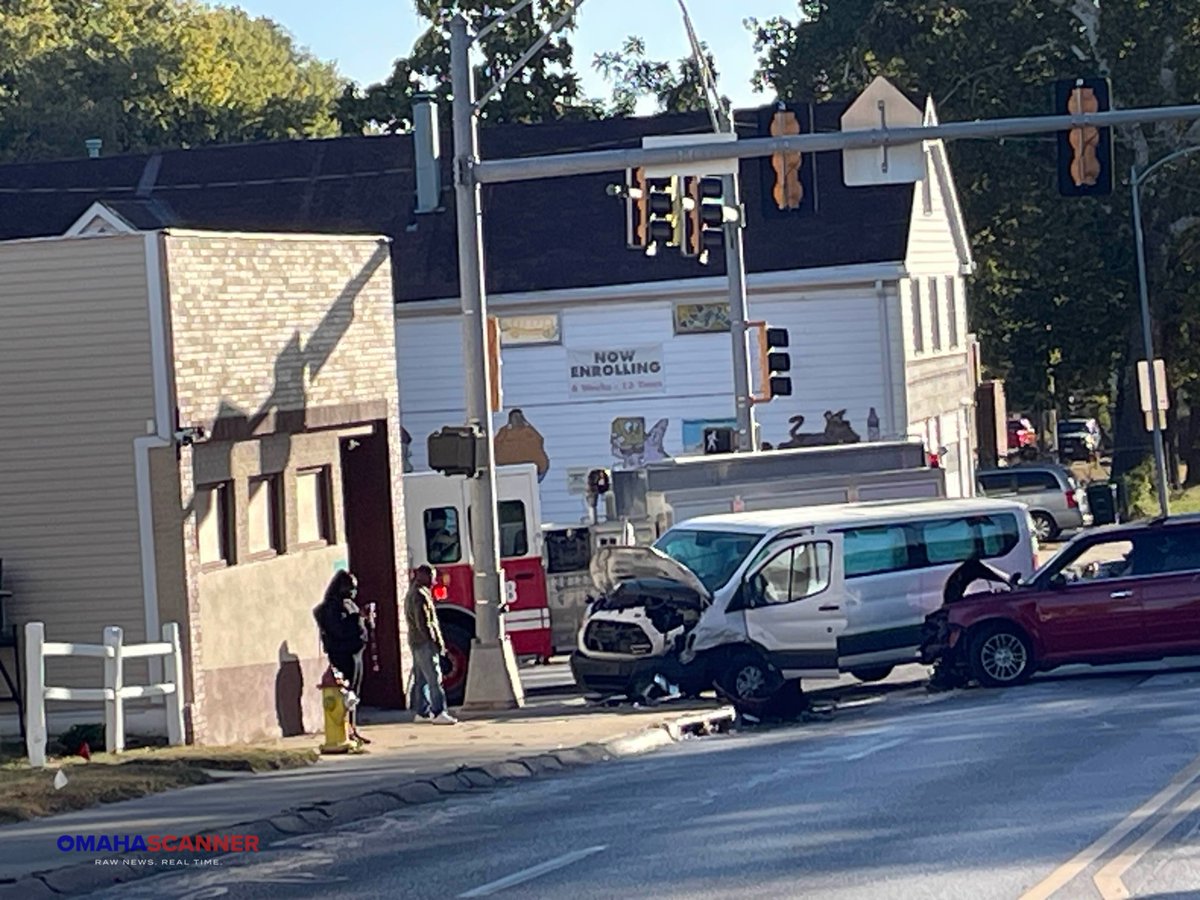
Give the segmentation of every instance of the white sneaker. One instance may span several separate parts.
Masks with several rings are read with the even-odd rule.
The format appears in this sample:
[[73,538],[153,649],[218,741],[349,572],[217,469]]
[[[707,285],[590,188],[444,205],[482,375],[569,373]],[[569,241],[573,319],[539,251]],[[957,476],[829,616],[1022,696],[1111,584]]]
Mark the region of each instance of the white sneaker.
[[442,712],[428,720],[430,724],[441,725],[451,725],[458,724],[458,720],[447,712],[443,710]]
[[425,713],[418,713],[414,718],[414,722],[423,722],[427,723],[433,721],[434,717],[430,711]]

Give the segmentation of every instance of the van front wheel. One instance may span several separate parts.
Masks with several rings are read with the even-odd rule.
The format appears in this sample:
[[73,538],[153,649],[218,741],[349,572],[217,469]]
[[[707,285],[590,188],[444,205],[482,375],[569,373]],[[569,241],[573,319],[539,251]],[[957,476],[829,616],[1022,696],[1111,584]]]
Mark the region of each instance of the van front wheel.
[[738,708],[753,712],[764,705],[779,689],[783,681],[781,675],[759,654],[750,650],[740,650],[730,654],[715,680],[715,687]]
[[885,679],[892,673],[894,666],[885,666],[867,667],[856,669],[851,669],[850,674],[860,681],[867,683],[877,682]]

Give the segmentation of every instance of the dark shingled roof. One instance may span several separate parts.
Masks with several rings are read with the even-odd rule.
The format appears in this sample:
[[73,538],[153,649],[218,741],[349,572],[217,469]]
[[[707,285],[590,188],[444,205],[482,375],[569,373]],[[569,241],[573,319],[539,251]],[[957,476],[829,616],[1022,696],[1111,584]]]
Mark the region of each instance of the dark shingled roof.
[[[102,201],[137,229],[172,227],[210,230],[382,234],[392,238],[397,301],[450,297],[457,294],[456,245],[448,134],[443,136],[443,211],[415,215],[412,137],[396,135],[216,146],[139,155],[0,166],[0,239],[62,235],[94,201]],[[624,205],[606,194],[606,186],[623,180],[623,172],[487,186],[483,195],[489,293],[506,293],[723,275],[721,254],[708,267],[669,251],[650,259],[625,247]],[[794,212],[778,212],[770,195],[775,176],[769,158],[743,161],[741,191],[747,211],[746,256],[749,273],[903,260],[913,193],[910,185],[849,189],[842,184],[840,153],[823,153],[804,157],[805,209]],[[638,147],[644,135],[711,131],[706,114],[683,115],[484,128],[481,132],[482,156],[492,159],[586,150]],[[804,131],[837,131],[844,103],[794,106]],[[742,138],[766,134],[773,108],[738,112],[737,127]]]

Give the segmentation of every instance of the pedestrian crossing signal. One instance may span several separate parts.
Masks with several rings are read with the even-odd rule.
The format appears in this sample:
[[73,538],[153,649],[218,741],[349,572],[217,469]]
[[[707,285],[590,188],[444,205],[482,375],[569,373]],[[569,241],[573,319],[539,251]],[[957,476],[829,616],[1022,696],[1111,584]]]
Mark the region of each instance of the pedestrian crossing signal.
[[704,454],[710,454],[735,453],[735,445],[736,429],[725,426],[723,427],[708,427],[704,429]]

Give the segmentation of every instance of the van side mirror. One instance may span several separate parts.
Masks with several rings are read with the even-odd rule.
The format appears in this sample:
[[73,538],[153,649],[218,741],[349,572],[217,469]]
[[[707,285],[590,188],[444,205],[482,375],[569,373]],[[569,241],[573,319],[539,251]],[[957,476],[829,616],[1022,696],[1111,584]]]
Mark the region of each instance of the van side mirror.
[[1018,572],[1013,574],[1010,580],[1010,584],[1014,587],[1022,585],[1024,581],[1024,577],[1022,573]]
[[726,608],[726,612],[735,612],[754,608],[755,605],[754,600],[757,593],[753,577],[744,580]]

